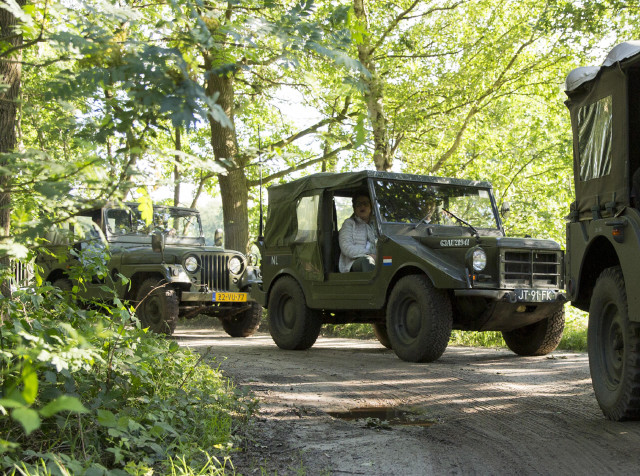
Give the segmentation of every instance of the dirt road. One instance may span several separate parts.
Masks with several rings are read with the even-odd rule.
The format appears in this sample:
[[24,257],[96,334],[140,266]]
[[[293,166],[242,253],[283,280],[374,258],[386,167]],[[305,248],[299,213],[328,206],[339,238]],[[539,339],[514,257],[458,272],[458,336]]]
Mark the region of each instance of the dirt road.
[[[180,344],[201,350],[211,346],[219,366],[241,386],[247,386],[262,403],[256,423],[252,427],[246,453],[234,457],[237,471],[243,474],[419,475],[440,474],[497,474],[534,475],[637,474],[640,467],[640,422],[614,423],[603,419],[592,391],[586,353],[555,352],[547,357],[521,358],[505,350],[450,347],[438,362],[430,364],[406,363],[376,342],[322,337],[309,351],[283,351],[277,348],[267,333],[244,339],[232,339],[219,330],[179,327],[175,335]],[[335,417],[336,412],[348,412],[343,417],[362,416],[354,421]],[[361,416],[355,408],[367,408]]]

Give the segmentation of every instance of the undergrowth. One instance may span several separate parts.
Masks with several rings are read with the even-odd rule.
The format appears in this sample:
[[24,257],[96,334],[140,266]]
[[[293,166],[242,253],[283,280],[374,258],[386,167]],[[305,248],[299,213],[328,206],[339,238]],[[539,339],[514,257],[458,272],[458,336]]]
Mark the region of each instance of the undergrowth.
[[116,300],[113,307],[100,305],[82,309],[55,287],[45,286],[17,293],[0,301],[0,473],[12,475],[120,474],[125,475],[176,474],[225,474],[233,471],[231,458],[239,440],[239,430],[255,409],[255,402],[239,391],[216,369],[211,367],[211,357],[198,355],[180,347],[176,342],[141,330],[130,308]]

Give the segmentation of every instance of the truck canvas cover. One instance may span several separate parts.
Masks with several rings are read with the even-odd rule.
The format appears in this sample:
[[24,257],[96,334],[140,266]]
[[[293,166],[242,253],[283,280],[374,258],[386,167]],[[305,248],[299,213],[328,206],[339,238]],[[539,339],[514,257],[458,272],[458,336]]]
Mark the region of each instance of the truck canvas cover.
[[628,72],[640,68],[640,41],[631,41],[615,46],[600,67],[581,67],[570,72],[565,83],[565,90],[568,97],[566,104],[570,111],[574,141],[573,149],[576,198],[575,211],[581,219],[591,218],[597,213],[607,214],[606,209],[620,209],[628,205],[631,187],[630,177],[640,166],[640,138],[628,135],[629,123],[640,120],[640,83]]

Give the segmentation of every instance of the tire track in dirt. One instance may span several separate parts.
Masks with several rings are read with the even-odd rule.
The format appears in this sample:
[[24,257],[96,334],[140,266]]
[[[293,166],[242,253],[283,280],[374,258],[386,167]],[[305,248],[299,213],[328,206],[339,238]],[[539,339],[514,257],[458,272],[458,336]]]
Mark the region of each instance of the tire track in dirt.
[[[381,474],[385,475],[432,474],[629,474],[637,472],[640,443],[640,422],[614,423],[604,419],[593,396],[586,354],[554,352],[551,357],[521,358],[501,349],[449,348],[440,360],[431,364],[405,363],[374,341],[322,338],[310,350],[298,352],[277,349],[268,335],[260,334],[247,339],[232,339],[218,331],[179,327],[175,336],[179,343],[199,350],[211,346],[218,357],[216,363],[240,385],[247,386],[261,400],[261,411],[251,431],[247,451],[235,459],[239,473],[250,474],[255,470],[265,470],[269,474],[298,474],[303,469],[308,474]],[[364,406],[392,406],[412,409],[436,423],[425,427],[409,426],[386,428],[378,422],[342,421],[329,416],[326,412]]]

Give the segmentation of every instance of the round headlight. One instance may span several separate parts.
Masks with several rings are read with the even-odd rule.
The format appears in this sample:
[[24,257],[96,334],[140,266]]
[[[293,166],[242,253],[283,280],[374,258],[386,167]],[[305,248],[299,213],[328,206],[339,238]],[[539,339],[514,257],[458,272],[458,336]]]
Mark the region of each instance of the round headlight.
[[193,256],[188,256],[190,257],[187,257],[184,263],[184,266],[187,271],[191,273],[195,272],[198,268],[198,262],[197,258]]
[[242,272],[243,264],[241,259],[237,256],[233,256],[229,261],[228,265],[229,269],[232,274],[238,275]]
[[477,248],[473,251],[472,260],[472,264],[474,271],[478,272],[483,270],[486,267],[487,259],[486,253],[481,248]]
[[259,260],[258,255],[254,253],[249,253],[247,256],[248,265],[250,266],[254,266],[258,264]]

